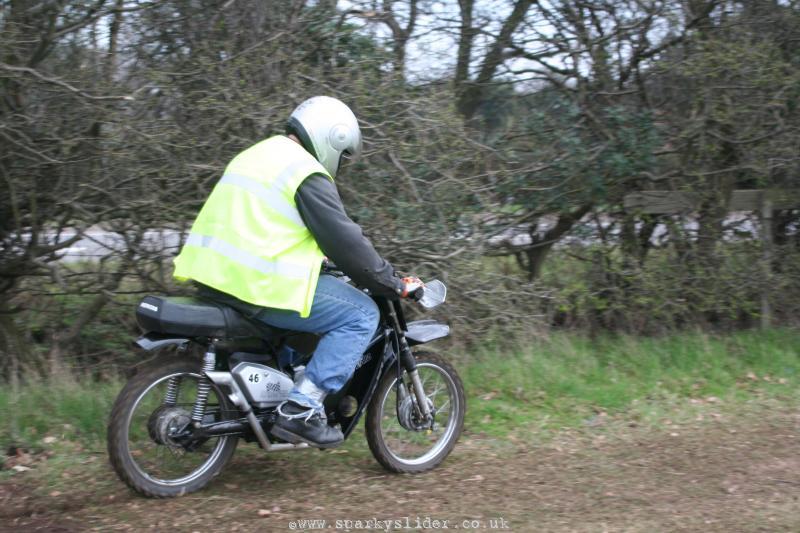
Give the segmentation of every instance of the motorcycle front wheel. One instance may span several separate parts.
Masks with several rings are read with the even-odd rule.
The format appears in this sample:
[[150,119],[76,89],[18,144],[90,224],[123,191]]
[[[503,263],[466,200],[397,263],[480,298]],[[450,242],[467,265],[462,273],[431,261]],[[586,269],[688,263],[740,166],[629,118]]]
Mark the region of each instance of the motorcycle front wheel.
[[395,369],[389,369],[382,379],[368,407],[365,424],[366,436],[372,454],[383,467],[390,471],[400,473],[419,473],[435,468],[450,454],[462,431],[466,405],[463,385],[454,368],[440,356],[426,352],[416,352],[417,368],[429,407],[433,415],[433,423],[420,420],[410,379],[405,371],[402,375],[402,383],[399,396]]
[[[187,442],[180,437],[191,423],[191,415],[201,377],[199,360],[188,357],[171,357],[160,360],[159,364],[137,374],[125,386],[118,396],[111,412],[107,436],[108,451],[111,464],[121,480],[138,493],[148,497],[164,498],[180,496],[202,489],[219,473],[234,453],[238,439],[234,436],[215,437],[202,441]],[[212,384],[203,423],[229,419],[234,411],[225,394]]]

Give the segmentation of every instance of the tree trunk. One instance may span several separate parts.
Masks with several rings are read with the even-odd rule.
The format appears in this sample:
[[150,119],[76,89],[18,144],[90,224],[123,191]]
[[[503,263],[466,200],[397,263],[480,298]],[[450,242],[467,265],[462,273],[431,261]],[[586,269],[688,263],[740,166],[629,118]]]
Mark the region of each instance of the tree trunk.
[[7,300],[0,298],[0,357],[0,362],[6,370],[8,379],[11,384],[12,390],[16,396],[18,390],[21,367],[21,361],[29,359],[29,351],[22,332],[19,330],[14,322],[14,313],[8,306]]
[[539,278],[545,261],[553,245],[569,232],[574,225],[587,213],[591,210],[593,204],[585,204],[572,212],[560,215],[558,220],[554,227],[547,231],[542,238],[537,238],[531,235],[533,241],[531,245],[522,250],[515,255],[517,260],[521,267],[527,271],[527,276],[529,281],[533,281]]

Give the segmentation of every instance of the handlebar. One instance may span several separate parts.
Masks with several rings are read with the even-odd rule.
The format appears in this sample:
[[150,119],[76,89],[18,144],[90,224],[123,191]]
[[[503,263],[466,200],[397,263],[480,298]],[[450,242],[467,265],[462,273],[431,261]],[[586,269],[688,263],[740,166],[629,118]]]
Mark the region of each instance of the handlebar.
[[408,298],[416,302],[419,302],[424,296],[425,289],[424,286],[420,287],[408,295]]
[[[446,287],[441,281],[433,280],[425,285],[416,289],[407,296],[407,299],[420,303],[424,307],[429,309],[437,306],[445,301],[446,293]],[[330,260],[326,259],[322,264],[321,269],[323,273],[339,277],[344,279],[345,282],[351,280],[337,265]]]

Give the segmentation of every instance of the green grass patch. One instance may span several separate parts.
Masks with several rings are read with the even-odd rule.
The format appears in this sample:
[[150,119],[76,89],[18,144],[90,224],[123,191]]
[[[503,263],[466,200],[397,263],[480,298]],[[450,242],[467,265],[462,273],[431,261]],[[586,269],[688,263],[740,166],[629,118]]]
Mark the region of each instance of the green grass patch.
[[[634,416],[686,398],[706,399],[710,397],[724,401],[748,398],[755,394],[795,399],[800,382],[800,332],[789,330],[773,330],[766,332],[749,331],[729,335],[683,334],[659,338],[638,338],[623,336],[609,336],[596,339],[570,334],[558,334],[511,351],[488,347],[459,365],[468,398],[467,429],[498,436],[520,428],[554,429],[592,423],[593,417],[626,412]],[[88,380],[28,381],[15,396],[8,386],[0,387],[0,443],[5,449],[14,444],[36,449],[47,436],[62,441],[80,442],[88,450],[103,450],[107,417],[123,381],[99,382]]]
[[15,395],[9,386],[0,387],[0,442],[7,447],[12,444],[28,446],[35,444],[47,437],[55,437],[59,440],[72,440],[94,445],[104,442],[108,414],[116,397],[123,385],[122,381],[100,382],[89,380],[76,380],[68,379],[61,381],[32,381],[21,386],[19,393]]
[[467,426],[473,431],[482,431],[492,435],[501,435],[520,427],[555,428],[593,423],[594,417],[628,412],[635,417],[655,406],[689,398],[705,401],[731,401],[744,399],[754,394],[794,398],[800,379],[800,332],[788,330],[773,330],[766,332],[751,331],[721,336],[702,334],[682,334],[659,338],[637,338],[625,336],[610,336],[594,339],[574,335],[558,334],[546,341],[537,341],[513,351],[486,348],[461,369],[469,399]]

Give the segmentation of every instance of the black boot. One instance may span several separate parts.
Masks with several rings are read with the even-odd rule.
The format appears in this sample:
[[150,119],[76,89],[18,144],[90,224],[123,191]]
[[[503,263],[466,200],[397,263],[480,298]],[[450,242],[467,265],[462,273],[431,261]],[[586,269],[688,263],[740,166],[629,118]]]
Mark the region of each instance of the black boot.
[[290,401],[287,401],[278,407],[278,417],[270,432],[273,436],[290,443],[305,442],[312,446],[322,448],[332,448],[342,443],[344,439],[342,431],[337,427],[330,426],[325,418],[320,413]]

